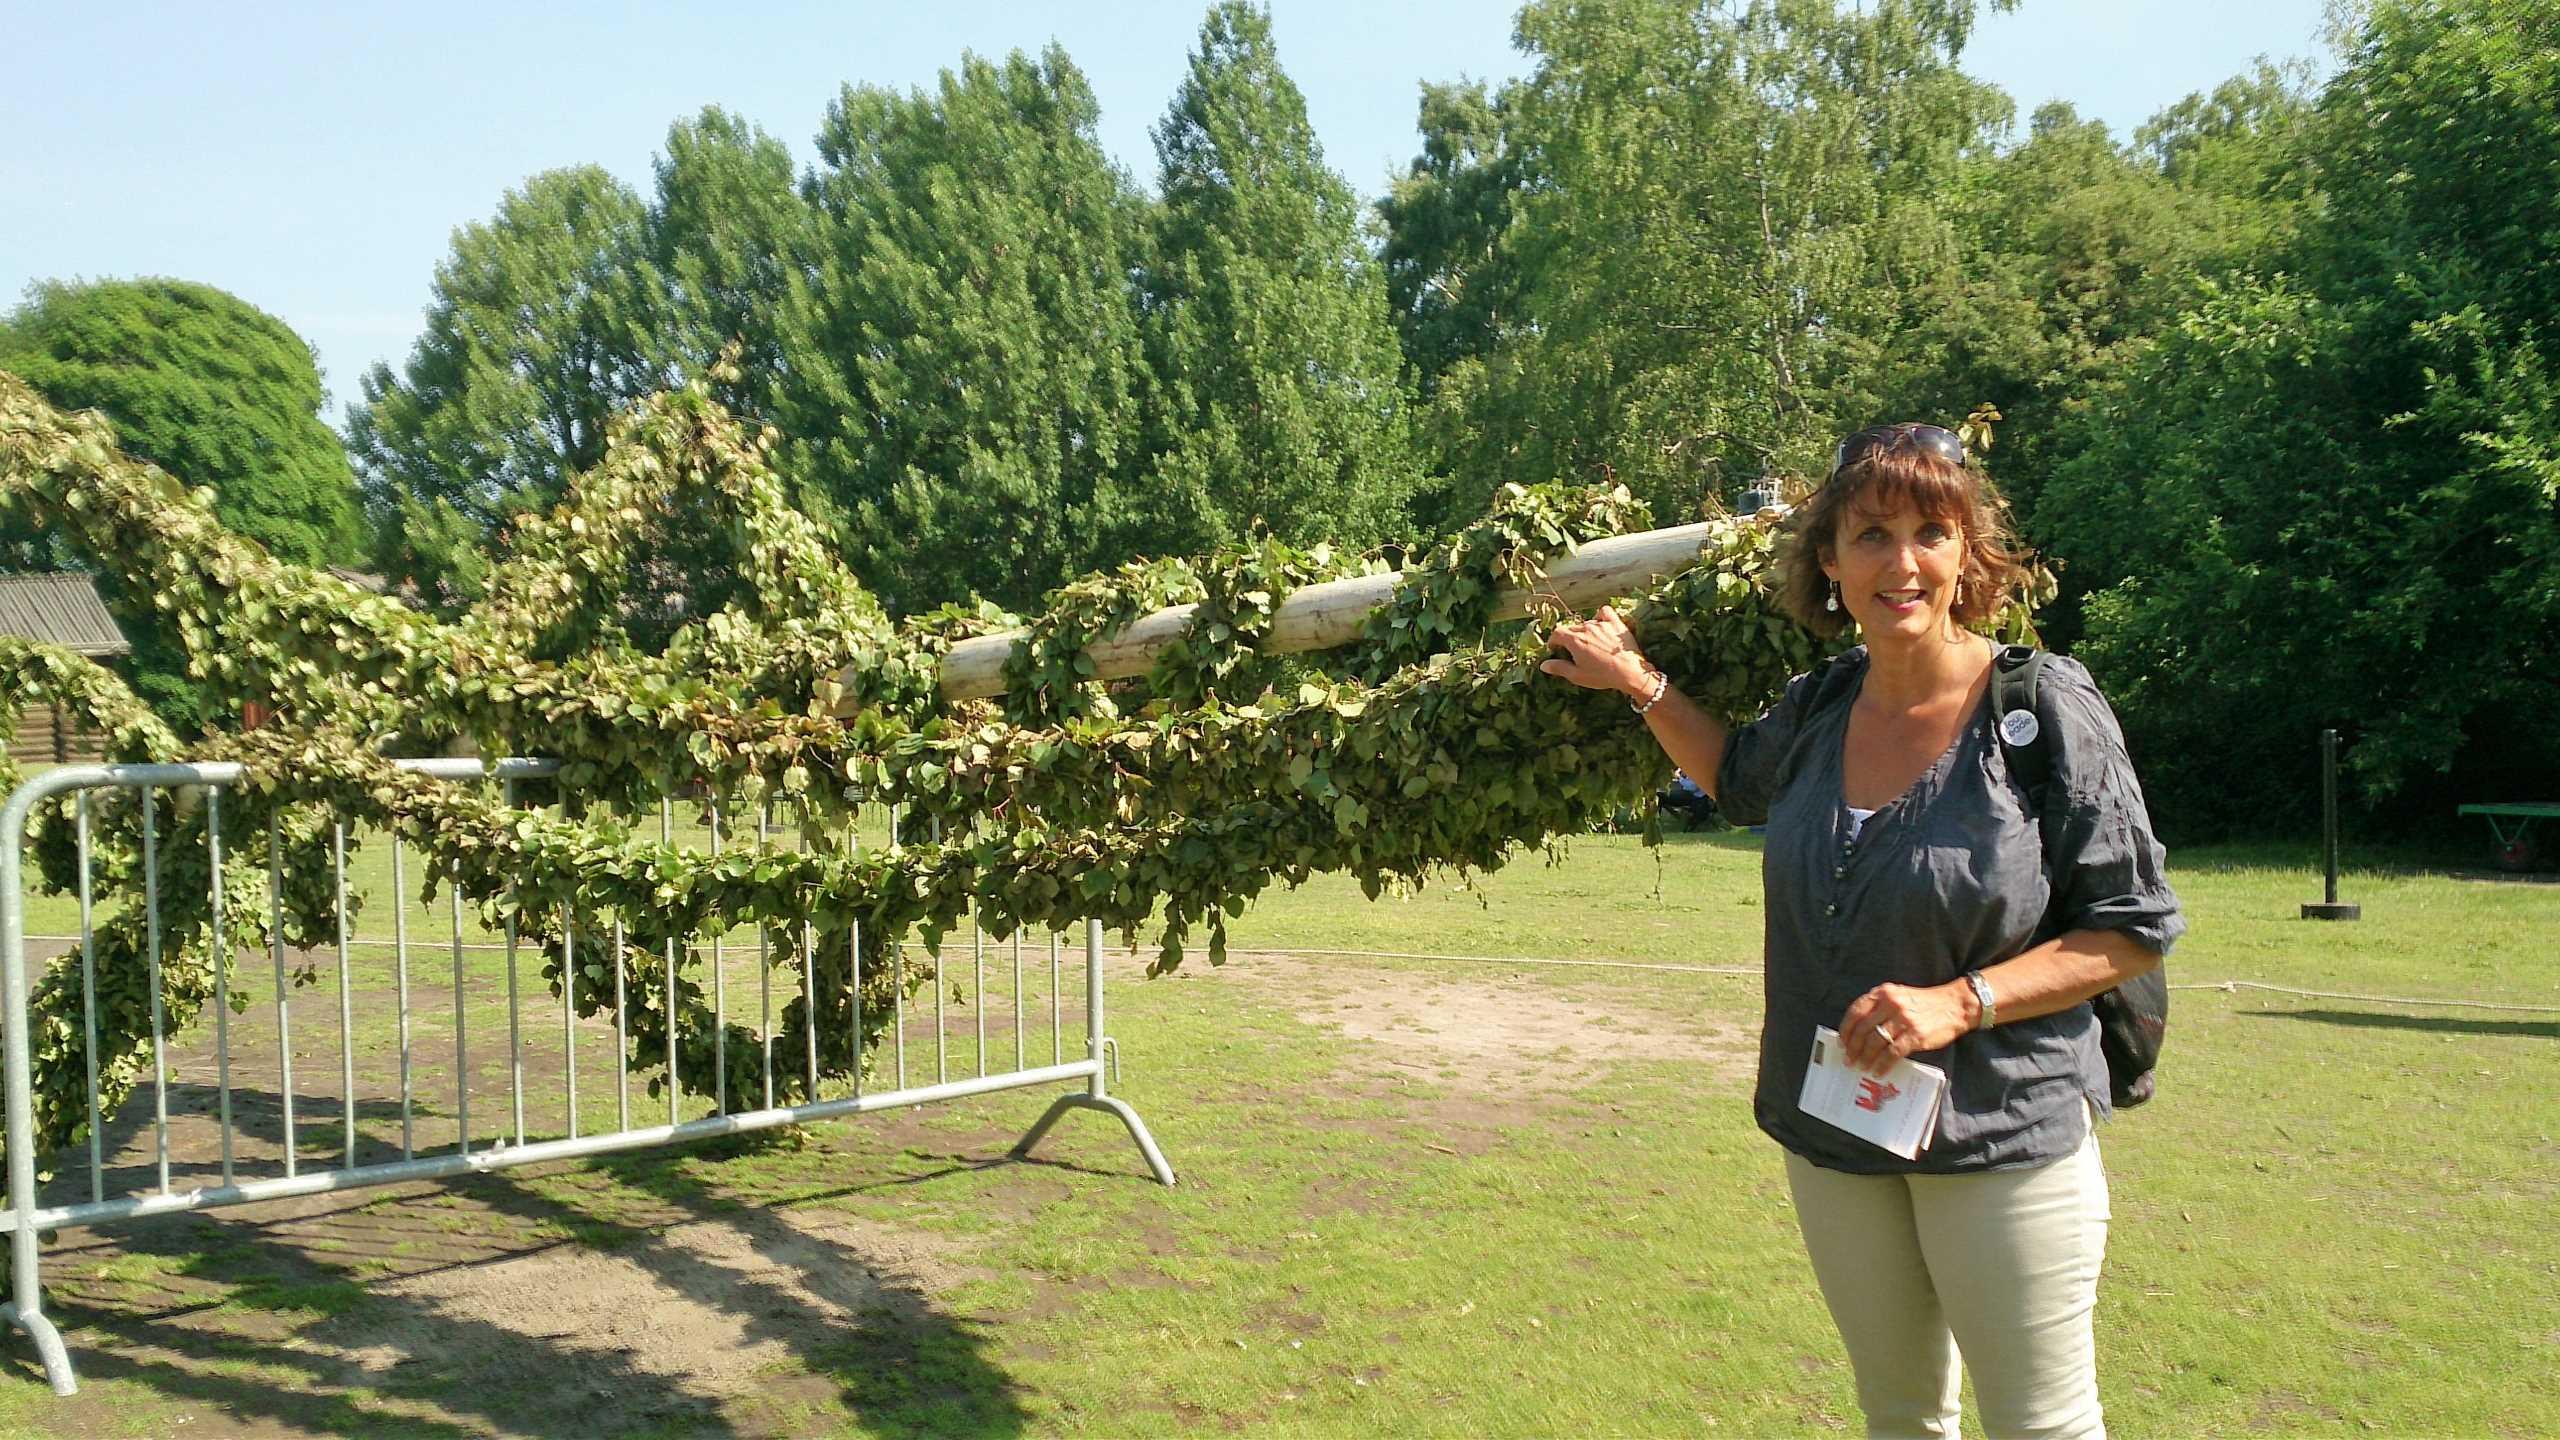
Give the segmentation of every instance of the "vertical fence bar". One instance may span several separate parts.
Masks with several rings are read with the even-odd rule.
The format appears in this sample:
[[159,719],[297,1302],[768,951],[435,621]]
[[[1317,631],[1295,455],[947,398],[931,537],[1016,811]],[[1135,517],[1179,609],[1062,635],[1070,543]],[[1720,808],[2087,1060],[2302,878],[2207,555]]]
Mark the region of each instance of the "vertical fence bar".
[[1050,990],[1052,1001],[1053,1064],[1063,1063],[1062,1037],[1062,1004],[1061,941],[1058,933],[1052,932],[1049,937]]
[[336,939],[335,944],[339,985],[342,1063],[342,1111],[346,1167],[355,1167],[357,1147],[356,1105],[352,1037],[352,1003],[350,926],[347,903],[344,820],[340,817],[332,820],[332,861]]
[[206,943],[212,948],[212,1084],[215,1097],[215,1118],[223,1129],[223,1184],[230,1184],[230,956],[223,952],[223,790],[208,783],[205,789],[205,869],[212,871],[212,936]]
[[1013,1028],[1015,1043],[1015,1065],[1017,1072],[1025,1068],[1024,1023],[1022,996],[1022,955],[1021,930],[1018,924],[1011,938],[1011,952],[1013,1019]]
[[[679,1070],[678,1063],[677,1011],[679,990],[677,965],[679,952],[675,938],[671,937],[664,942],[664,960],[666,971],[664,1024],[666,1035],[667,1098],[667,1117],[670,1127],[679,1122],[679,1110],[677,1091]],[[662,796],[660,806],[662,843],[672,848],[672,807],[670,798]]]
[[[817,927],[813,916],[802,924],[803,997],[807,1087],[803,1103],[817,1101],[819,1080],[818,1011],[815,976],[818,959],[816,941]],[[801,808],[801,852],[806,855],[819,834],[813,807],[804,799]]]
[[279,1084],[285,1176],[293,1179],[297,1172],[297,1149],[294,1126],[294,1097],[289,1029],[289,992],[285,962],[285,934],[283,926],[281,831],[280,812],[271,812],[268,835],[270,855],[271,940],[276,1000],[280,1074]]
[[629,1050],[625,952],[627,939],[624,918],[617,914],[612,929],[612,969],[615,997],[615,1022],[618,1129],[626,1131],[630,1128],[629,1101]]
[[1103,935],[1101,921],[1090,918],[1086,923],[1086,999],[1088,1038],[1088,1056],[1095,1064],[1089,1087],[1089,1094],[1098,1099],[1106,1094],[1103,1066],[1106,1034],[1103,1002],[1102,965]]
[[[760,1041],[764,1109],[772,1109],[775,1103],[773,1068],[771,967],[772,934],[769,926],[760,924],[758,928],[758,951],[761,1006],[759,1035]],[[758,813],[758,852],[760,856],[769,853],[771,846],[771,805],[766,803]]]
[[[892,965],[893,1028],[895,1033],[896,1088],[902,1090],[907,1086],[906,1028],[903,1000],[906,989],[904,978],[904,937],[902,933],[888,937],[883,951]],[[901,807],[893,803],[889,808],[889,842],[893,851],[901,845]]]
[[409,986],[409,943],[406,917],[405,846],[395,831],[391,851],[396,994],[399,1058],[402,1159],[414,1159],[414,1110],[412,1032]]
[[0,1090],[4,1090],[8,1198],[16,1222],[11,1233],[11,1317],[36,1345],[50,1386],[58,1396],[76,1393],[76,1381],[58,1331],[42,1311],[39,1234],[33,1220],[38,1202],[35,1153],[22,858],[29,814],[22,804],[12,802],[0,823]]
[[82,789],[75,800],[78,859],[78,890],[89,1142],[92,1202],[103,1200],[103,1176],[95,1008],[95,976],[90,818],[90,790]]
[[858,919],[852,922],[850,957],[852,1032],[852,1066],[854,1094],[859,1098],[864,1092],[867,1049],[865,1045],[861,949],[862,942],[861,923]]
[[[937,1083],[947,1082],[947,1034],[945,996],[944,962],[941,941],[937,938],[932,951],[933,979],[935,992],[936,1060]],[[936,818],[933,825],[933,837],[938,844],[943,834],[941,820]]]
[[[729,1111],[726,1083],[725,1038],[725,961],[721,932],[715,929],[710,941],[710,957],[713,974],[715,1076],[715,1112],[724,1115]],[[710,855],[715,858],[721,853],[721,812],[715,797],[707,806],[710,825]]]
[[983,1078],[988,1072],[985,1026],[984,967],[984,938],[977,907],[973,900],[970,908],[973,960],[973,991],[971,1004],[975,1021],[976,1046],[979,1077]]
[[467,1023],[462,899],[459,866],[456,862],[449,867],[448,883],[451,923],[451,949],[454,1003],[454,1032],[457,1108],[457,1137],[458,1153],[469,1156],[470,1129],[468,1108],[469,1076],[467,1053]]
[[149,1002],[154,1072],[153,1078],[158,1185],[162,1195],[170,1192],[166,1085],[167,1065],[165,1047],[160,915],[158,897],[155,788],[142,787],[142,812]]
[[574,911],[565,904],[562,908],[562,932],[564,1079],[567,1136],[576,1139],[580,1134],[580,1122],[576,1091],[575,994],[578,971]]
[[[520,1030],[519,930],[513,902],[516,888],[511,875],[502,893],[503,929],[507,982],[512,1124],[514,1143],[522,1145],[527,1139],[524,1099],[524,1070]],[[515,798],[515,786],[513,780],[501,780],[501,809],[509,813],[511,824]]]
[[212,922],[209,940],[209,952],[214,974],[217,1036],[217,1113],[220,1132],[220,1172],[223,1185],[234,1182],[234,1153],[228,1024],[229,1007],[225,921],[223,902],[220,803],[220,787],[206,785],[208,863]]

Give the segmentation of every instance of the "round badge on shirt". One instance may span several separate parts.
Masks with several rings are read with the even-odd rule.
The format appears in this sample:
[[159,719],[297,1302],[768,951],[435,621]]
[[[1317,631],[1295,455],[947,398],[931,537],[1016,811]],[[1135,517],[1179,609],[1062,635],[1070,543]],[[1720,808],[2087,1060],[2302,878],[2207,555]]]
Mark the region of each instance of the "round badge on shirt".
[[2012,746],[2023,747],[2033,743],[2040,733],[2040,725],[2035,713],[2025,709],[2016,709],[2006,713],[2000,720],[2000,733],[2004,741]]

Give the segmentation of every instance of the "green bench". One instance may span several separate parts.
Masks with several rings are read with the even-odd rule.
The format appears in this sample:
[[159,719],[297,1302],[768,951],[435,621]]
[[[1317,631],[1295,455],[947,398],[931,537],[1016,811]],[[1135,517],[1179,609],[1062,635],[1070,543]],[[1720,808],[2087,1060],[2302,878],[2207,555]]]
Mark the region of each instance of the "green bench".
[[2538,857],[2532,834],[2535,820],[2560,820],[2560,802],[2506,802],[2481,804],[2465,804],[2458,807],[2458,815],[2481,815],[2488,819],[2497,845],[2499,866],[2510,871],[2522,871],[2532,869]]

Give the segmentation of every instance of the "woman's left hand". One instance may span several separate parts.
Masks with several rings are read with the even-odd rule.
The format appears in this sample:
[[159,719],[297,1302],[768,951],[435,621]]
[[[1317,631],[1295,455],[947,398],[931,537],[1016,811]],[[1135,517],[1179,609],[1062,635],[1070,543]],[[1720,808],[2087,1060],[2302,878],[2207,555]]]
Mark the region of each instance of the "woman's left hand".
[[1874,987],[1851,1004],[1837,1028],[1846,1060],[1853,1068],[1881,1075],[1899,1058],[1948,1046],[1973,1028],[1973,999],[1970,989],[1960,980],[1949,985],[1918,987],[1889,983]]

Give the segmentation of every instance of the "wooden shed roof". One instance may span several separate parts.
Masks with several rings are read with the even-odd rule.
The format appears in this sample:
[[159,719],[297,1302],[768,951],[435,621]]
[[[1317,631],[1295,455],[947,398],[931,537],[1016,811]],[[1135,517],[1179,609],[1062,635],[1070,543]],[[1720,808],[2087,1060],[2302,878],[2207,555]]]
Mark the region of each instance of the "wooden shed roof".
[[131,647],[100,598],[90,575],[79,573],[0,575],[0,633],[51,643],[90,657],[116,656],[128,653]]

